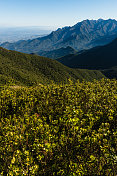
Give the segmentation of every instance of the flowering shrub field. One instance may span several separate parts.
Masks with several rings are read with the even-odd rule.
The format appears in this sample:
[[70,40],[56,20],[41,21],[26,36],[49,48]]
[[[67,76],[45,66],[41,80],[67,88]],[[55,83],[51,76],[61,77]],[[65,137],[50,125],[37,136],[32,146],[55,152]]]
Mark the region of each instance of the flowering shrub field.
[[40,176],[38,175],[47,176],[81,176],[85,175],[90,176],[98,175],[107,176],[117,176],[117,81],[115,80],[103,79],[99,81],[94,80],[93,82],[81,82],[74,83],[70,80],[68,84],[62,84],[58,85],[54,84],[48,85],[40,85],[36,87],[27,88],[25,87],[15,87],[5,86],[0,89],[0,175],[3,176],[16,176],[14,175],[23,176],[21,175],[30,176]]

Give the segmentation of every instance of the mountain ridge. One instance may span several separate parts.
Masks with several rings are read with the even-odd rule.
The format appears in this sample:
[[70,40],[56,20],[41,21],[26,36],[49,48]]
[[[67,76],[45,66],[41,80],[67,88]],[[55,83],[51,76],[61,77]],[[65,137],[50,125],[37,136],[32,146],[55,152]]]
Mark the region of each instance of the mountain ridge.
[[97,20],[84,20],[80,22],[79,22],[73,26],[69,26],[57,29],[56,31],[50,32],[52,33],[44,37],[38,38],[31,40],[19,42],[11,43],[4,43],[0,45],[3,47],[12,50],[14,50],[26,53],[35,53],[45,51],[49,51],[62,48],[62,47],[66,47],[69,46],[79,51],[84,49],[88,49],[99,45],[104,45],[110,42],[117,37],[117,21],[115,20],[110,19],[106,20],[101,19]]

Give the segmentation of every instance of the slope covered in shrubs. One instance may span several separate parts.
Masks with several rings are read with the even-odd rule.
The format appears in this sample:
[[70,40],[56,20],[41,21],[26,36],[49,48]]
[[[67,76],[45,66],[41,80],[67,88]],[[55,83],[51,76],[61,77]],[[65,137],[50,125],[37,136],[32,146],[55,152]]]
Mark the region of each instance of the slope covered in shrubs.
[[[52,82],[52,81],[57,83],[62,82],[67,82],[68,78],[70,78],[75,81],[78,79],[83,80],[85,76],[86,81],[91,81],[94,79],[100,79],[106,77],[99,71],[81,70],[77,70],[69,68],[58,62],[54,60],[43,57],[37,56],[38,55],[33,55],[21,53],[14,51],[7,50],[0,47],[0,84],[8,84],[12,79],[14,83],[18,85],[25,85],[27,86],[36,85],[39,83],[46,84]],[[86,76],[87,73],[87,78]]]
[[56,175],[65,176],[100,175],[112,176],[117,174],[117,81],[113,80],[106,80],[102,79],[101,81],[74,83],[70,81],[68,84],[60,85],[52,84],[47,86],[41,85],[34,88],[14,87],[2,87],[0,93],[0,111],[1,115],[0,122],[0,173],[2,176],[7,175],[21,175],[34,176],[38,175],[47,176]]

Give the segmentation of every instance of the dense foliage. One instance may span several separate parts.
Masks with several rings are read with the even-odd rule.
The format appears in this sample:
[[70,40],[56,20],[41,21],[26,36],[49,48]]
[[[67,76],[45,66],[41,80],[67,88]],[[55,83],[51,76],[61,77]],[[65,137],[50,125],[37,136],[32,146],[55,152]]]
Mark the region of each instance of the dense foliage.
[[101,81],[74,83],[69,80],[69,84],[60,85],[52,84],[47,86],[41,85],[29,88],[13,86],[11,87],[1,87],[0,92],[0,148],[0,172],[1,176],[25,175],[30,176],[36,175],[49,176],[59,175],[64,176],[101,175],[112,176],[117,174],[117,81],[113,80],[106,80],[102,79]]

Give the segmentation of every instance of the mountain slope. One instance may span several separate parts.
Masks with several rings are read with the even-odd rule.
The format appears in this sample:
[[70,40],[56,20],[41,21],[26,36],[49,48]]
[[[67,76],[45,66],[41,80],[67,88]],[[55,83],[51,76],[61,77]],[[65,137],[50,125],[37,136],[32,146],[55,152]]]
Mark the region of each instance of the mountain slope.
[[35,54],[49,58],[55,59],[65,56],[69,54],[75,54],[78,52],[72,48],[68,46],[69,47],[63,48],[62,48],[50,51],[44,51],[36,53]]
[[117,66],[117,39],[114,40],[114,41],[107,45],[99,47],[96,47],[92,49],[85,51],[80,54],[74,55],[70,55],[57,59],[57,60],[65,65],[66,65],[73,68],[97,69],[108,69],[114,66]]
[[117,21],[112,19],[106,20],[98,19],[100,20],[85,20],[76,24],[75,26],[69,27],[60,28],[49,35],[41,38],[38,38],[33,40],[14,42],[16,43],[8,43],[8,42],[1,45],[3,47],[12,50],[14,50],[26,53],[36,53],[42,51],[49,51],[69,46],[79,51],[84,49],[88,49],[99,45],[104,45],[110,42],[117,37]]
[[[39,83],[46,84],[51,82],[52,81],[57,82],[55,83],[62,82],[66,82],[70,78],[75,81],[78,79],[82,80],[85,79],[88,81],[92,81],[94,79],[100,79],[104,77],[104,76],[101,72],[97,71],[80,70],[74,69],[69,68],[54,60],[34,55],[32,55],[21,53],[14,51],[7,50],[0,47],[0,84],[4,84],[9,82],[13,79],[16,84],[21,85],[35,85]],[[87,73],[87,78],[86,76]]]

